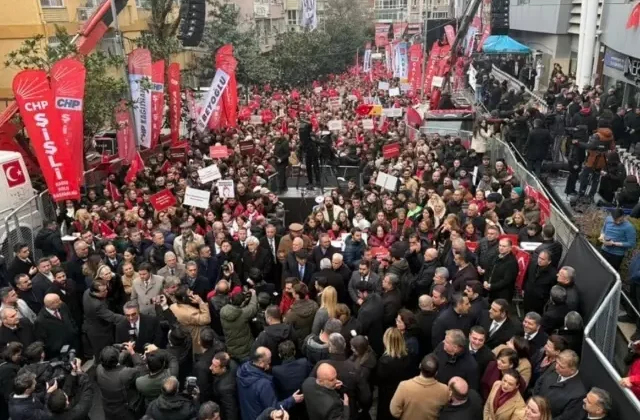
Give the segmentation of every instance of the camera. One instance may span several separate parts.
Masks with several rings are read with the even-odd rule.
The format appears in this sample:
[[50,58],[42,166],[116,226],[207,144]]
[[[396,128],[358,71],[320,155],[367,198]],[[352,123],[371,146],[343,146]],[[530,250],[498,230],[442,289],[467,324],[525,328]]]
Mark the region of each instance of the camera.
[[[55,360],[50,362],[49,363],[52,368],[61,368],[70,373],[74,368],[72,364],[75,362],[76,356],[77,353],[75,349],[70,348],[69,345],[64,345],[60,351],[60,355],[59,360]],[[64,375],[58,375],[62,377],[59,383],[64,379]]]
[[193,395],[195,392],[197,385],[197,378],[193,376],[187,376],[185,382],[185,390],[189,395]]

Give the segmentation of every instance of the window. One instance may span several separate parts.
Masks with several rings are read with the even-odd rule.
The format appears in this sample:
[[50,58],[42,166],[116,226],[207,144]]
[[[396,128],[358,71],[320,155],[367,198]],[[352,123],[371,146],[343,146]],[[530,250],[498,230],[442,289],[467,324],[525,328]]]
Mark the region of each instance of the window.
[[64,1],[62,0],[40,0],[40,3],[42,7],[64,7]]
[[53,48],[55,48],[59,46],[60,44],[60,40],[58,37],[54,36],[53,37],[49,37],[47,41],[48,47]]
[[530,2],[530,0],[517,0],[517,5],[522,5],[531,3]]
[[147,0],[136,0],[135,3],[137,8],[149,8],[149,1]]
[[287,24],[290,26],[295,26],[299,24],[298,19],[297,10],[288,10],[287,13]]

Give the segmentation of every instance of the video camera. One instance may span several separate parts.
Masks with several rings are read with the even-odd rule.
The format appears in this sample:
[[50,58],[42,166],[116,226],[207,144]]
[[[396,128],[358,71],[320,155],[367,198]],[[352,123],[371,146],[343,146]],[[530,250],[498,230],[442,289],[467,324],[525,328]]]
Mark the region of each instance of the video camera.
[[55,360],[50,362],[50,366],[55,369],[59,367],[63,369],[68,372],[70,372],[74,369],[72,363],[75,361],[77,352],[68,345],[64,345],[60,351],[60,355],[59,360]]

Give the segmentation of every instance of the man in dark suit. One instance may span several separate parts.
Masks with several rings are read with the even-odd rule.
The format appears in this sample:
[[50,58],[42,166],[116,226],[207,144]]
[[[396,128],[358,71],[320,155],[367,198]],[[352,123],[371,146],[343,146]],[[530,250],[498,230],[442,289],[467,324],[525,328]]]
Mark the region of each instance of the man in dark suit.
[[338,302],[346,302],[347,296],[347,290],[341,276],[337,273],[333,271],[331,262],[328,258],[324,258],[319,261],[319,266],[320,270],[316,272],[313,276],[312,282],[315,283],[316,279],[323,278],[327,279],[326,285],[334,287],[336,289],[338,296]]
[[491,303],[489,314],[489,319],[485,320],[483,327],[488,331],[488,337],[485,344],[490,348],[493,349],[499,345],[504,344],[515,335],[521,335],[521,328],[520,324],[514,321],[508,316],[509,304],[505,299],[498,299]]
[[104,260],[106,265],[110,267],[113,273],[119,273],[119,267],[123,260],[122,255],[118,254],[116,248],[113,244],[108,244],[104,246],[104,253],[105,255]]
[[497,299],[503,299],[509,302],[512,300],[519,268],[517,260],[515,256],[512,252],[512,244],[511,240],[507,238],[503,238],[499,242],[498,250],[499,254],[490,272],[486,272],[483,286],[489,292],[489,300],[492,302]]
[[35,295],[38,300],[42,303],[47,290],[51,285],[53,281],[53,276],[51,272],[52,267],[49,258],[41,258],[38,262],[37,266],[38,270],[37,274],[32,278],[32,288]]
[[220,268],[218,261],[212,254],[211,249],[209,245],[201,245],[198,249],[199,257],[198,262],[198,271],[203,277],[207,278],[209,285],[211,288],[215,285],[217,281],[219,276]]
[[328,363],[321,363],[318,367],[316,373],[316,378],[310,377],[305,380],[302,386],[302,392],[305,396],[305,403],[310,420],[329,419],[350,419],[349,399],[346,396],[341,400],[336,388],[338,381],[338,375],[336,369]]
[[482,296],[483,288],[481,281],[471,281],[467,283],[464,294],[469,298],[471,306],[469,311],[469,315],[472,320],[472,325],[480,325],[488,316],[489,304],[486,298]]
[[58,295],[51,293],[45,296],[44,301],[44,307],[39,313],[35,323],[35,335],[38,340],[44,342],[47,359],[58,357],[63,346],[68,345],[70,349],[79,349],[79,330],[68,308],[62,301]]
[[383,327],[384,309],[383,311],[382,299],[379,294],[375,292],[374,286],[368,282],[361,282],[355,287],[358,291],[358,298],[363,301],[358,313],[358,320],[361,324],[362,328],[362,335],[367,337],[372,348],[380,358],[384,350],[383,343],[383,335],[385,331]]
[[374,285],[375,290],[379,292],[381,291],[381,283],[379,275],[371,270],[371,263],[363,258],[358,265],[358,271],[353,272],[348,285],[348,291],[350,299],[356,308],[360,306],[360,303],[358,303],[357,284],[361,282],[369,282]]
[[450,294],[459,293],[464,293],[467,284],[471,281],[478,281],[478,273],[475,267],[471,263],[469,259],[469,254],[465,252],[461,253],[457,253],[454,258],[454,262],[457,268],[457,269],[451,278],[451,286],[449,289]]
[[546,345],[548,338],[547,333],[541,328],[542,322],[542,317],[537,312],[528,312],[525,316],[523,323],[524,337],[529,343],[529,350],[530,358],[537,354],[539,350]]
[[565,316],[569,313],[569,309],[566,303],[567,295],[566,291],[561,285],[554,285],[551,290],[549,303],[546,306],[543,314],[541,323],[542,327],[547,334],[551,334],[556,330],[564,328],[564,322]]
[[67,263],[66,272],[68,276],[74,283],[76,285],[77,291],[81,299],[86,286],[85,277],[82,271],[83,265],[87,260],[89,253],[89,247],[83,240],[77,240],[74,244],[74,254],[69,262]]
[[247,248],[247,243],[248,233],[246,228],[240,227],[237,232],[237,240],[232,242],[232,251],[237,255],[242,256],[244,252]]
[[267,250],[260,247],[259,244],[259,240],[255,237],[251,237],[247,239],[247,248],[242,255],[243,264],[241,272],[241,279],[245,279],[252,268],[256,268],[260,270],[265,278],[271,277],[273,266],[272,258]]
[[565,350],[560,353],[556,360],[555,369],[548,369],[536,382],[533,389],[533,394],[546,398],[549,404],[551,410],[552,418],[557,419],[578,419],[583,418],[583,400],[587,392],[579,373],[579,357],[573,350]]
[[434,323],[432,331],[432,347],[434,348],[444,340],[446,331],[453,329],[461,330],[465,335],[468,334],[471,327],[471,319],[468,314],[470,308],[469,297],[460,293],[453,293],[451,301],[451,305],[438,316]]
[[13,261],[8,265],[7,276],[10,282],[14,282],[17,275],[22,274],[29,274],[27,275],[32,276],[38,271],[30,257],[30,251],[28,245],[25,243],[18,243],[13,247],[14,257]]
[[270,277],[265,277],[265,281],[275,284],[278,283],[278,287],[280,278],[276,276],[276,272],[281,272],[282,268],[280,263],[277,257],[277,251],[282,237],[276,234],[276,227],[270,224],[265,228],[266,235],[260,239],[260,247],[268,251],[272,259],[273,269]]
[[312,282],[313,274],[315,271],[315,267],[312,263],[308,261],[308,252],[303,249],[296,252],[295,255],[295,259],[296,261],[295,266],[288,268],[293,270],[291,273],[291,277],[297,277],[310,288],[313,286]]
[[396,319],[398,312],[402,307],[402,296],[399,287],[400,278],[394,274],[387,274],[383,277],[382,286],[383,326],[385,330],[390,327],[395,327],[396,323]]
[[316,267],[320,267],[320,261],[325,258],[331,259],[334,254],[340,252],[340,250],[331,244],[331,240],[328,234],[321,234],[319,238],[319,245],[313,248],[311,252],[310,260]]
[[419,309],[416,315],[416,319],[420,334],[419,338],[420,342],[420,356],[422,357],[427,354],[431,353],[433,349],[432,344],[432,328],[438,314],[435,310],[432,297],[428,295],[423,295],[419,297]]
[[485,345],[487,336],[487,332],[481,325],[476,325],[471,328],[469,335],[469,350],[471,354],[475,359],[478,366],[479,379],[480,377],[481,379],[489,363],[495,359],[494,353]]
[[194,293],[200,296],[205,301],[208,293],[213,287],[209,284],[209,281],[198,272],[198,264],[194,261],[190,261],[186,263],[186,272],[185,276],[181,280],[182,284],[187,285],[190,290]]
[[54,281],[50,285],[45,294],[45,295],[50,293],[58,295],[67,308],[70,312],[75,322],[76,326],[81,326],[83,317],[81,302],[78,297],[73,280],[67,278],[67,276],[64,270],[60,268],[53,268],[52,273],[54,277]]
[[23,300],[35,314],[39,313],[42,308],[42,300],[38,299],[34,293],[31,280],[27,274],[19,274],[15,281],[16,288],[14,289],[19,299]]
[[32,323],[27,318],[19,318],[18,313],[14,308],[6,307],[0,313],[2,324],[0,327],[0,347],[3,347],[11,342],[21,342],[24,348],[25,348],[36,340]]
[[115,343],[121,343],[131,341],[135,341],[135,349],[139,352],[144,352],[144,348],[145,344],[154,344],[160,348],[162,339],[159,321],[155,316],[142,314],[140,312],[139,306],[134,302],[129,301],[124,306],[124,315],[126,319],[120,321],[116,324],[115,333]]
[[540,314],[543,313],[544,305],[548,302],[552,286],[556,283],[557,271],[555,267],[551,264],[551,255],[548,250],[544,250],[538,254],[537,261],[531,261],[527,270],[527,274],[523,288],[524,292],[523,304],[525,312],[536,312]]

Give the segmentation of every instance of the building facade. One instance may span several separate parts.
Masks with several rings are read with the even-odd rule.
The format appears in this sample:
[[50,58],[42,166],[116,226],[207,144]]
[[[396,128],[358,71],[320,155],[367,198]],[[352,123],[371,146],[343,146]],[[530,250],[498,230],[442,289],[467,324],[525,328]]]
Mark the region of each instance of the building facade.
[[599,39],[599,45],[602,56],[601,66],[602,72],[602,85],[608,87],[616,87],[616,93],[624,105],[640,107],[640,21],[636,26],[627,29],[626,25],[634,9],[640,12],[639,3],[624,3],[614,0],[604,0],[604,6],[602,14],[602,29]]
[[255,28],[262,52],[267,52],[271,50],[275,44],[277,34],[281,33],[287,30],[286,10],[285,5],[287,0],[226,0],[226,4],[234,4],[240,11],[241,28]]
[[[11,3],[11,12],[7,11],[0,20],[0,56],[4,57],[10,52],[18,49],[25,40],[37,35],[42,35],[50,46],[60,41],[56,38],[56,26],[64,28],[71,35],[75,34],[91,15],[96,7],[100,4],[101,0],[20,0]],[[137,38],[141,32],[147,29],[147,22],[150,12],[144,9],[145,0],[129,0],[126,7],[118,16],[118,22],[125,40],[124,44],[125,52],[131,51],[135,46],[130,40]],[[12,80],[19,69],[7,68],[0,72],[0,108],[4,108],[13,97],[11,86]],[[115,38],[110,30],[96,48],[106,51],[115,52]],[[175,58],[182,65],[186,65],[187,55],[182,54]]]
[[418,23],[422,22],[426,19],[447,19],[453,17],[453,10],[454,4],[453,0],[374,0],[373,3],[375,21],[381,23],[403,22],[412,23]]

